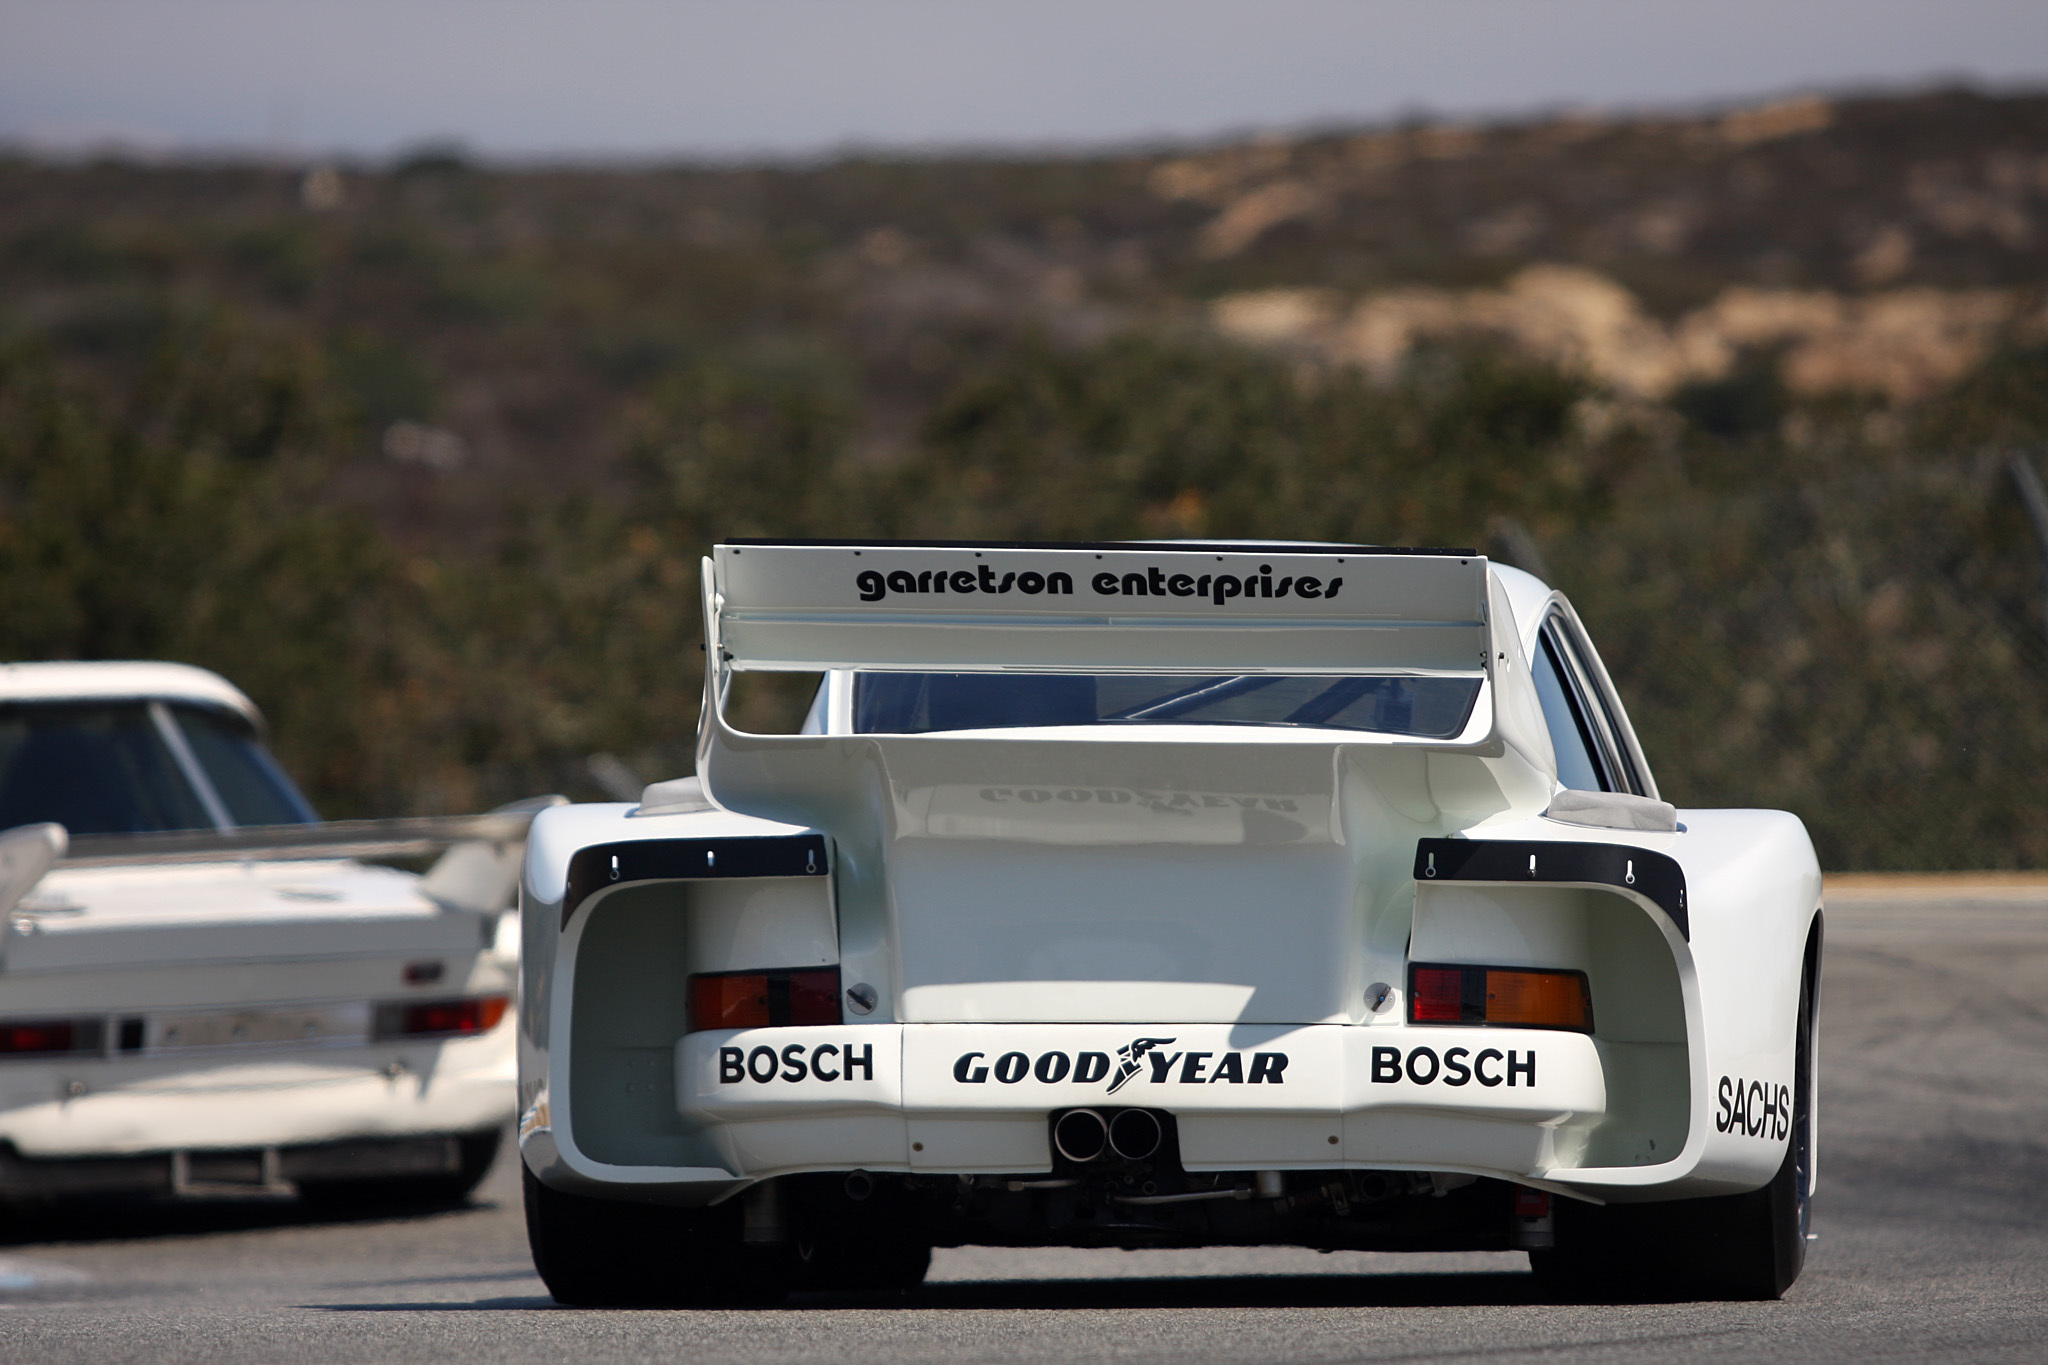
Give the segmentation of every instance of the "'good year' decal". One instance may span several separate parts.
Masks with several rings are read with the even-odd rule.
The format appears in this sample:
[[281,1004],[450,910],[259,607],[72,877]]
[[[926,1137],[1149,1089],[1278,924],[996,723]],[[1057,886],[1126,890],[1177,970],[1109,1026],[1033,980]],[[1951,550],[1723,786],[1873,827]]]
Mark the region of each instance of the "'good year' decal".
[[1792,1106],[1789,1087],[1735,1077],[1722,1076],[1718,1088],[1718,1107],[1715,1124],[1717,1132],[1781,1141],[1788,1136]]
[[1018,1084],[1028,1077],[1047,1084],[1070,1082],[1089,1085],[1107,1081],[1107,1093],[1114,1094],[1142,1075],[1148,1084],[1283,1084],[1289,1057],[1284,1052],[1192,1051],[1168,1052],[1175,1038],[1140,1037],[1117,1049],[1114,1064],[1109,1053],[1097,1051],[1047,1051],[1034,1058],[1022,1051],[1008,1051],[994,1057],[980,1051],[965,1052],[953,1064],[953,1079],[961,1084]]

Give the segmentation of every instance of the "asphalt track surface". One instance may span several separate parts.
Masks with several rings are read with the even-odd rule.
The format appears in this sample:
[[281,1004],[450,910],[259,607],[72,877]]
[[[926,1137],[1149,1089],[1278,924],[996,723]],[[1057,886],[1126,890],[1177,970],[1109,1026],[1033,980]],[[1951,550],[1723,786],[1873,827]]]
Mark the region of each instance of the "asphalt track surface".
[[515,1162],[503,1158],[473,1206],[424,1217],[308,1220],[291,1205],[190,1206],[136,1220],[13,1224],[0,1242],[0,1359],[9,1362],[454,1362],[537,1361],[846,1362],[947,1361],[1319,1362],[1364,1361],[2036,1360],[2048,1358],[2048,889],[1831,894],[1821,1030],[1822,1148],[1814,1241],[1804,1277],[1782,1303],[1551,1305],[1535,1294],[1521,1253],[1412,1257],[1296,1252],[941,1251],[928,1286],[907,1300],[807,1297],[764,1311],[593,1311],[555,1307],[532,1272],[523,1242]]

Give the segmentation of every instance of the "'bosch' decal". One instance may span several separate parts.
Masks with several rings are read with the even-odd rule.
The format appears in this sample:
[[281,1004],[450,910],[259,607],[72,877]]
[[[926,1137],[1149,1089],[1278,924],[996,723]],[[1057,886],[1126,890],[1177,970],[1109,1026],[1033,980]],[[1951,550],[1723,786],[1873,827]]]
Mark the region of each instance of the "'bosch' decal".
[[823,1043],[812,1047],[796,1042],[779,1049],[761,1044],[749,1050],[728,1046],[719,1048],[719,1080],[721,1084],[788,1082],[799,1082],[810,1078],[830,1082],[857,1078],[873,1080],[873,1044],[845,1044]]
[[1718,1132],[1777,1141],[1788,1137],[1792,1105],[1789,1087],[1724,1075],[1719,1082],[1717,1111],[1715,1125]]
[[962,1054],[953,1065],[954,1081],[964,1084],[1016,1084],[1030,1078],[1049,1085],[1067,1082],[1090,1085],[1108,1079],[1107,1093],[1114,1093],[1141,1077],[1147,1084],[1282,1084],[1290,1058],[1283,1052],[1195,1051],[1166,1051],[1175,1038],[1139,1037],[1117,1049],[1115,1068],[1108,1052],[1044,1052],[1034,1059],[1023,1051],[1008,1051],[991,1059],[989,1054],[975,1050]]
[[1370,1079],[1375,1084],[1392,1084],[1405,1080],[1421,1086],[1439,1082],[1455,1088],[1476,1082],[1483,1087],[1515,1086],[1519,1083],[1534,1087],[1537,1082],[1537,1051],[1504,1050],[1488,1047],[1475,1052],[1463,1046],[1449,1048],[1440,1055],[1430,1046],[1413,1047],[1405,1054],[1397,1047],[1375,1046],[1372,1050]]

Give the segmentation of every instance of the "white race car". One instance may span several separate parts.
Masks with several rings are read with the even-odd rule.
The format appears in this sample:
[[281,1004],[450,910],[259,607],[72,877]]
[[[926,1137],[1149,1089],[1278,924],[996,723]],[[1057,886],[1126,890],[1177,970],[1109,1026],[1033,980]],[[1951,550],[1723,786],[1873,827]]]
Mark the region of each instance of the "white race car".
[[[514,1107],[514,1053],[509,1008],[516,977],[516,921],[510,911],[530,808],[459,819],[321,823],[261,744],[261,719],[249,698],[214,673],[163,663],[33,663],[0,666],[0,947],[0,1206],[75,1196],[277,1194],[356,1202],[444,1201],[462,1196],[486,1173]],[[448,848],[425,877],[356,860],[428,853]]]
[[[1359,1249],[1526,1249],[1540,1278],[1563,1292],[1777,1297],[1801,1270],[1814,1172],[1813,1038],[1820,957],[1820,873],[1804,826],[1784,812],[1675,809],[1662,800],[1611,681],[1567,600],[1531,576],[1470,553],[1291,544],[931,545],[733,541],[704,563],[707,673],[696,778],[651,787],[640,805],[562,806],[535,819],[522,889],[521,1142],[534,1259],[555,1298],[590,1304],[769,1298],[789,1284],[899,1289],[920,1280],[933,1246],[1282,1244]],[[743,734],[725,715],[730,684],[745,669],[825,674],[802,734]]]

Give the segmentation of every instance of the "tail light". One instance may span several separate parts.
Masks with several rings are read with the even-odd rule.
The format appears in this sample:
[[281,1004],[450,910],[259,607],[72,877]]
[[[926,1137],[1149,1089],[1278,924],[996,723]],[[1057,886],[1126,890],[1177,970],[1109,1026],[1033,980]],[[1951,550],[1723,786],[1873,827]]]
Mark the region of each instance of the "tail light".
[[91,1052],[96,1053],[102,1050],[103,1024],[101,1020],[47,1020],[0,1020],[0,1058]]
[[503,1018],[509,1006],[509,998],[501,995],[421,1002],[396,1002],[379,1005],[376,1010],[375,1033],[378,1038],[439,1036],[454,1037],[482,1034],[494,1029]]
[[1409,1021],[1416,1023],[1481,1024],[1593,1031],[1593,1014],[1587,975],[1577,970],[1539,970],[1476,966],[1415,964],[1411,969]]
[[796,971],[709,973],[693,975],[689,982],[690,1021],[692,1030],[703,1030],[837,1024],[842,1022],[837,967]]

